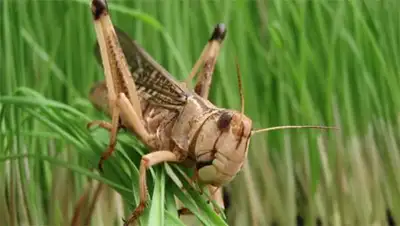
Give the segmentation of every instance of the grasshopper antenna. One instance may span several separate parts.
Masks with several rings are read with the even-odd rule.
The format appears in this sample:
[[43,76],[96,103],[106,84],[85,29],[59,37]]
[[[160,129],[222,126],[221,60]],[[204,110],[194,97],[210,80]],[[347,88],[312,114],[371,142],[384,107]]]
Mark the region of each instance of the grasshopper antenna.
[[252,130],[251,134],[253,135],[257,133],[266,132],[275,130],[290,129],[302,129],[306,128],[317,129],[322,129],[326,130],[329,129],[333,129],[338,130],[338,127],[320,126],[304,125],[302,126],[289,125],[285,126],[279,126],[266,128],[260,129]]
[[236,65],[237,74],[238,84],[239,91],[240,95],[241,107],[241,115],[245,114],[244,113],[244,97],[242,84],[241,77],[240,69],[237,57],[235,57]]

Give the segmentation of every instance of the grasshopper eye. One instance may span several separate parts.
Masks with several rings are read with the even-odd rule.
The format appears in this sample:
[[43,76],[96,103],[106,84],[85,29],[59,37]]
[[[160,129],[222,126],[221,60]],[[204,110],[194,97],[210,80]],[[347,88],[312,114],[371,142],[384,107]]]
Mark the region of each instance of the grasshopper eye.
[[224,112],[220,117],[217,122],[217,125],[220,130],[224,130],[228,128],[229,128],[230,124],[232,120],[232,114],[231,114],[228,112]]

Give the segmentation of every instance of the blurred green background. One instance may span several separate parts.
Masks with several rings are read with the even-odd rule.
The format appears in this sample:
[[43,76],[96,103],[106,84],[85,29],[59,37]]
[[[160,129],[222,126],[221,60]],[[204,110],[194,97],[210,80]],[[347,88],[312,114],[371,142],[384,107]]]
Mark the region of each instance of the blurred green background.
[[[254,127],[259,128],[283,125],[337,125],[340,131],[298,130],[277,131],[255,135],[252,139],[247,163],[243,170],[227,188],[231,196],[231,205],[227,212],[227,219],[216,215],[204,196],[192,190],[182,191],[178,185],[182,180],[183,169],[167,164],[153,168],[150,183],[151,204],[141,222],[150,225],[182,225],[177,215],[173,197],[174,193],[206,225],[267,225],[275,221],[283,225],[294,225],[296,215],[300,213],[309,224],[314,223],[317,216],[326,225],[386,225],[386,209],[390,209],[395,220],[400,221],[399,129],[398,118],[399,107],[400,35],[400,2],[393,0],[386,1],[364,0],[307,1],[227,0],[109,0],[109,6],[113,23],[139,42],[156,60],[178,79],[183,80],[187,76],[207,41],[215,24],[224,22],[228,31],[214,74],[210,100],[218,106],[240,110],[240,100],[237,85],[235,59],[239,62],[243,83],[246,114],[253,119]],[[104,79],[103,71],[94,58],[94,44],[96,39],[88,0],[61,1],[45,0],[2,0],[0,11],[0,225],[70,225],[78,200],[87,188],[89,199],[81,204],[81,221],[90,212],[92,225],[121,225],[121,218],[127,216],[137,203],[137,179],[140,156],[147,151],[129,134],[121,132],[117,151],[106,163],[104,176],[92,171],[108,142],[108,134],[101,130],[89,131],[84,127],[88,121],[107,117],[92,107],[87,98],[91,86],[96,82]],[[100,195],[96,195],[96,181],[102,182]],[[97,200],[94,210],[90,207],[91,200]],[[115,189],[122,196],[117,196],[110,188]]]

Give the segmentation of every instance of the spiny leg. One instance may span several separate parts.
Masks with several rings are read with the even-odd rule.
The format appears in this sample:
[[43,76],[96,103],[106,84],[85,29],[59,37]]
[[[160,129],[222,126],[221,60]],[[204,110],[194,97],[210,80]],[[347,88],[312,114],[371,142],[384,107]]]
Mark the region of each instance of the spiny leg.
[[[126,60],[116,36],[115,31],[110,18],[105,0],[92,0],[92,11],[96,34],[100,50],[100,53],[104,70],[109,103],[112,121],[111,126],[107,123],[103,125],[107,128],[111,128],[110,137],[110,142],[107,150],[103,152],[98,166],[101,172],[103,161],[109,157],[115,149],[116,143],[117,133],[120,126],[120,113],[121,109],[117,103],[119,99],[118,95],[122,93],[129,97],[130,106],[134,109],[134,113],[141,119],[142,115],[139,99],[137,95],[136,88],[128,67]],[[138,124],[142,124],[140,120],[139,120]]]
[[[112,50],[113,46],[109,45],[115,40],[110,39],[110,28],[105,26],[105,22],[108,22],[109,18],[106,3],[102,1],[96,1],[96,0],[92,2],[92,11],[94,19],[95,29],[97,37],[101,52],[102,61],[104,69],[108,94],[108,99],[111,112],[112,121],[111,124],[110,141],[107,150],[103,152],[100,160],[98,164],[98,168],[102,171],[103,161],[107,159],[111,155],[115,148],[116,142],[116,138],[119,121],[119,115],[120,111],[116,104],[117,97],[116,96],[117,92],[120,92],[116,89],[119,87],[118,81],[119,80],[115,77],[119,75],[117,65],[114,63],[116,62],[115,55],[112,54]],[[109,123],[106,127],[110,127]]]
[[122,113],[126,122],[133,130],[138,136],[143,143],[147,144],[151,141],[152,137],[148,134],[141,121],[140,118],[134,109],[131,103],[128,99],[124,93],[120,93],[117,98],[118,98],[113,108],[112,115],[112,119],[110,137],[110,142],[107,151],[103,152],[99,164],[99,168],[102,172],[102,166],[103,162],[109,158],[115,149],[118,129],[120,128],[120,124],[119,117]]
[[110,138],[108,146],[105,152],[102,153],[101,156],[100,160],[98,164],[98,168],[102,173],[103,171],[103,165],[104,161],[108,159],[112,154],[115,150],[116,143],[117,139],[117,136],[119,129],[124,129],[125,127],[121,124],[120,117],[120,107],[116,105],[118,104],[113,104],[111,109],[112,109],[111,115],[112,119],[111,123],[106,121],[99,120],[95,120],[88,123],[87,126],[88,129],[96,125],[109,131],[110,133]]
[[201,64],[203,64],[203,68],[199,74],[194,90],[197,94],[206,99],[208,99],[209,90],[211,85],[212,77],[214,70],[216,62],[217,57],[218,57],[221,46],[226,34],[226,29],[224,24],[217,24],[215,27],[213,32],[208,42],[204,48],[199,58],[196,62],[191,72],[185,81],[187,87],[190,87],[190,83],[195,76],[198,71]]
[[[136,220],[143,212],[146,206],[147,197],[147,193],[146,172],[148,168],[154,165],[158,164],[162,162],[177,162],[178,160],[175,154],[169,151],[157,151],[148,154],[142,157],[140,168],[139,186],[140,192],[140,202],[129,218],[124,224],[126,226],[136,221]],[[121,112],[124,116],[125,122],[126,124],[131,126],[133,130],[139,137],[143,143],[150,144],[153,138],[145,129],[139,117],[136,113],[132,105],[127,98],[124,93],[120,93],[118,97],[118,106],[121,110]]]
[[109,144],[106,151],[102,153],[101,158],[98,164],[98,167],[101,172],[103,172],[103,162],[109,158],[111,156],[115,149],[117,139],[117,135],[119,126],[119,119],[120,111],[119,107],[115,104],[112,105],[116,106],[113,108],[112,117],[111,127],[110,138]]
[[102,172],[102,166],[103,162],[109,158],[115,149],[117,136],[118,128],[120,128],[120,123],[119,116],[122,115],[124,116],[125,122],[129,127],[133,129],[133,131],[139,138],[144,144],[149,144],[152,139],[152,136],[148,134],[138,115],[130,102],[124,93],[120,93],[117,98],[117,101],[113,104],[112,117],[112,123],[105,125],[110,126],[111,130],[110,135],[110,142],[107,151],[103,152],[99,164],[99,168]]
[[167,150],[159,151],[150,153],[142,157],[140,165],[140,173],[139,177],[140,193],[140,200],[139,204],[133,212],[129,218],[124,224],[124,226],[128,226],[131,223],[135,222],[138,217],[142,214],[146,206],[148,193],[147,186],[146,173],[149,168],[154,165],[164,162],[177,162],[179,161],[175,154]]

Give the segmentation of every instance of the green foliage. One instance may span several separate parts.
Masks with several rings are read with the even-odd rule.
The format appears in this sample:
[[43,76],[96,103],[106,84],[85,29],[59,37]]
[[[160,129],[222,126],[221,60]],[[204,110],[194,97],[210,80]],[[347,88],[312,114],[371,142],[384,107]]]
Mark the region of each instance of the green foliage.
[[[391,208],[395,220],[400,221],[400,178],[397,172],[400,157],[398,148],[399,76],[400,18],[398,1],[290,1],[239,0],[233,1],[154,1],[136,0],[132,1],[110,1],[109,6],[114,24],[129,33],[159,62],[178,79],[184,79],[199,55],[216,23],[225,22],[228,32],[216,68],[211,89],[211,101],[218,106],[239,109],[240,101],[236,77],[235,57],[238,59],[243,80],[246,114],[253,119],[254,128],[291,124],[338,125],[341,131],[279,131],[256,135],[252,140],[246,167],[229,186],[232,196],[232,207],[228,212],[229,225],[265,225],[275,220],[284,225],[292,225],[296,214],[300,212],[311,220],[317,216],[333,225],[359,225],[384,224],[386,208]],[[95,36],[88,0],[62,1],[24,1],[2,0],[0,10],[0,149],[0,217],[6,225],[59,225],[63,222],[71,222],[74,208],[90,178],[99,181],[118,192],[126,205],[120,208],[120,200],[111,195],[99,197],[92,224],[121,223],[121,217],[126,217],[136,205],[138,198],[138,168],[141,155],[146,152],[144,146],[126,132],[119,135],[118,151],[105,163],[105,175],[92,172],[108,142],[108,134],[102,130],[88,131],[85,126],[90,120],[106,118],[89,104],[87,95],[93,83],[104,78],[101,67],[96,63],[93,54]],[[150,206],[142,220],[150,225],[181,225],[176,212],[174,194],[206,225],[224,225],[224,220],[216,215],[204,196],[190,188],[183,178],[185,169],[165,164],[152,168],[149,183],[151,199]],[[187,191],[179,189],[182,183]]]

